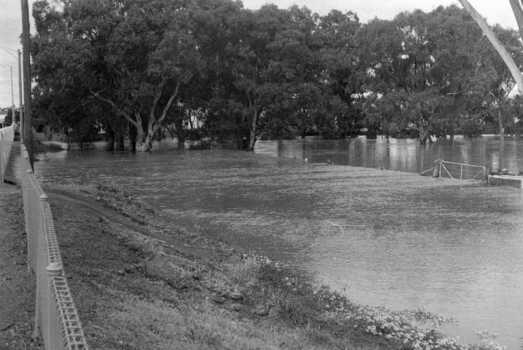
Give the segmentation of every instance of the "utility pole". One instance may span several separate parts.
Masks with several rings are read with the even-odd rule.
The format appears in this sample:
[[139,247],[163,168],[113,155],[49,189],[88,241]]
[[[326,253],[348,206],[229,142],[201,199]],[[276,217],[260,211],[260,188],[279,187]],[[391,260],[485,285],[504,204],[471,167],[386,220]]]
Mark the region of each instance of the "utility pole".
[[15,114],[14,95],[13,76],[13,68],[11,64],[10,67],[10,75],[11,93],[11,125],[13,125],[15,121]]
[[21,50],[20,49],[17,50],[18,56],[18,77],[19,83],[18,81],[19,93],[19,123],[20,121],[19,131],[20,139],[23,143],[23,124],[24,126],[23,119],[23,115],[26,113],[23,113],[23,95],[22,88],[23,90],[22,75]]
[[11,105],[14,106],[14,97],[13,80],[13,68],[11,64],[10,67],[10,84],[11,90],[10,88],[11,94]]
[[31,160],[33,156],[32,143],[32,125],[31,118],[32,120],[31,109],[31,79],[30,56],[31,49],[30,40],[30,26],[29,19],[28,0],[21,0],[22,28],[23,63],[23,74],[24,82],[23,86],[24,92],[24,122],[23,137],[24,143],[29,153]]

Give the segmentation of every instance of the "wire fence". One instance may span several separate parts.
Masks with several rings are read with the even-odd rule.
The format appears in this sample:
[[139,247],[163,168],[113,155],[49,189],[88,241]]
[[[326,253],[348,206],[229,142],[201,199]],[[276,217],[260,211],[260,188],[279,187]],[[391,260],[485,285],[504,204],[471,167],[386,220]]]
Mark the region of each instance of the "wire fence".
[[439,159],[435,160],[432,167],[421,172],[421,175],[430,175],[434,177],[439,177],[462,180],[486,180],[488,173],[487,167],[486,166],[455,162]]
[[34,337],[40,336],[46,350],[84,350],[88,349],[81,323],[64,273],[60,251],[56,235],[53,218],[47,196],[42,189],[40,184],[34,175],[29,160],[28,152],[22,144],[21,148],[22,160],[22,188],[28,251],[28,268],[36,275],[36,300]]
[[14,125],[10,125],[12,126],[1,128],[0,131],[0,183],[3,183],[8,161],[9,161],[9,157],[14,139]]

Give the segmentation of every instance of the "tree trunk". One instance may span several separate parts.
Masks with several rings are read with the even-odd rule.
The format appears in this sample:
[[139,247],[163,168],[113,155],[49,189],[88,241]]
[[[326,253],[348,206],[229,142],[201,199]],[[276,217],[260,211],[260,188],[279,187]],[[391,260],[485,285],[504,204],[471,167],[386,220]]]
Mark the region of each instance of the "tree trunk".
[[137,140],[135,149],[140,152],[150,151],[152,147],[152,137],[150,137],[149,129],[149,125],[148,127],[147,134],[144,129],[142,121],[141,116],[137,114],[135,117],[136,117],[136,128]]
[[504,168],[504,134],[500,134],[499,137],[499,157],[498,168],[498,172],[501,172]]
[[171,95],[165,105],[160,116],[156,119],[156,109],[163,93],[161,93],[164,82],[162,83],[159,90],[154,99],[153,104],[149,113],[149,118],[147,130],[148,131],[144,132],[141,116],[137,113],[133,116],[121,109],[111,100],[102,96],[98,92],[91,91],[91,94],[98,99],[107,103],[113,107],[117,112],[117,113],[123,117],[129,122],[135,125],[137,129],[137,138],[138,140],[136,148],[139,151],[152,151],[152,144],[154,136],[159,129],[162,123],[166,117],[172,105],[175,101],[182,82],[180,80],[176,85]]
[[125,150],[124,141],[124,137],[122,133],[118,133],[116,139],[116,147],[117,151],[122,152]]
[[256,109],[255,109],[253,114],[253,118],[251,123],[250,132],[249,142],[248,149],[249,151],[253,151],[255,146],[256,138],[257,125],[258,113]]
[[136,152],[137,132],[136,128],[133,124],[129,123],[128,128],[129,144],[130,150],[133,154],[134,153]]
[[153,139],[152,135],[148,133],[145,137],[143,142],[141,146],[138,150],[144,152],[150,152],[152,149],[152,145]]
[[373,140],[377,139],[378,132],[378,128],[376,125],[372,124],[367,127],[367,131],[366,135],[367,139],[371,139]]
[[174,132],[175,132],[178,144],[177,145],[178,149],[184,149],[185,147],[186,133],[184,127],[184,112],[182,109],[174,119]]
[[418,136],[419,141],[421,145],[425,145],[430,138],[428,134],[428,131],[423,127],[419,127]]
[[148,124],[147,131],[144,137],[143,142],[138,149],[139,151],[146,152],[150,152],[152,149],[152,145],[154,137],[155,134],[158,129],[158,125],[155,125],[153,120],[149,120]]
[[113,152],[114,151],[115,137],[114,131],[109,127],[107,129],[107,140],[106,151],[111,152]]
[[178,141],[177,148],[181,150],[185,148],[185,143],[186,137],[185,139],[185,134],[182,129],[182,131],[177,132],[177,139]]
[[498,129],[500,144],[499,166],[499,171],[501,171],[504,167],[504,160],[503,162],[504,154],[504,144],[505,130],[503,120],[503,115],[501,111],[502,110],[498,110]]
[[500,138],[504,138],[505,134],[505,130],[503,120],[503,116],[501,111],[498,111],[498,131]]

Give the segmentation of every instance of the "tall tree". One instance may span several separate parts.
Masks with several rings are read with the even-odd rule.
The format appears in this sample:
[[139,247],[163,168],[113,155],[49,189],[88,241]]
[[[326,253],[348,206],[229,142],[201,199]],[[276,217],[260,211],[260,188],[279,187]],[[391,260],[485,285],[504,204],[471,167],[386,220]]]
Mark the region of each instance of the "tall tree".
[[[515,82],[514,90],[519,94],[523,94],[523,76],[519,68],[511,54],[500,40],[492,28],[490,28],[486,21],[469,2],[468,0],[460,0],[460,2],[465,9],[477,23],[481,29],[499,55],[510,72]],[[510,0],[510,4],[519,27],[520,35],[520,40],[523,39],[523,10],[521,0]],[[498,126],[499,133],[502,137],[504,134],[504,130],[503,115],[500,108],[497,108],[498,120]],[[504,101],[500,101],[500,87],[497,87],[494,91],[489,93],[494,97],[494,106],[498,107]],[[504,97],[509,97],[506,93]]]

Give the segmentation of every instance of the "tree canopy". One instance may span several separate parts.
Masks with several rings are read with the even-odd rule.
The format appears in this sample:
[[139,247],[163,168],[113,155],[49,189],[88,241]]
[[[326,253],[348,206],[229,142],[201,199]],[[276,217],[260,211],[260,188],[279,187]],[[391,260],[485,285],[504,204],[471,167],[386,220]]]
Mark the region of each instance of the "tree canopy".
[[[34,1],[33,10],[37,32],[33,39],[34,93],[36,113],[42,122],[79,140],[87,140],[103,129],[112,143],[128,134],[132,145],[150,151],[153,140],[169,132],[183,141],[187,137],[206,137],[220,141],[231,142],[239,148],[252,149],[259,138],[293,138],[298,136],[315,135],[332,138],[354,135],[366,129],[367,135],[416,136],[422,142],[438,137],[460,133],[474,135],[503,126],[515,132],[518,126],[519,99],[507,101],[506,96],[514,85],[510,73],[468,13],[457,6],[439,7],[428,13],[419,10],[401,13],[392,20],[375,19],[361,24],[356,13],[335,11],[321,16],[304,7],[281,9],[274,5],[265,5],[257,10],[245,9],[240,1],[224,0],[66,0],[52,1]],[[517,32],[498,27],[493,29],[518,63],[523,59]]]

